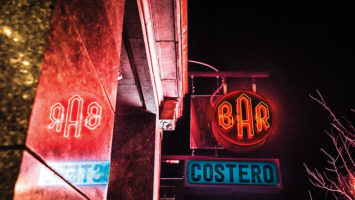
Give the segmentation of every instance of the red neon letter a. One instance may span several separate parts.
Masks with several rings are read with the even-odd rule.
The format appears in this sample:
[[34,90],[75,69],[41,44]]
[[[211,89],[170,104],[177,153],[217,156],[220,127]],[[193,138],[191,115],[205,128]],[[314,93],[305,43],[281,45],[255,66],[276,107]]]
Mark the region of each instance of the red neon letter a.
[[79,95],[75,95],[69,99],[67,113],[66,122],[65,124],[64,137],[68,137],[70,135],[70,131],[72,128],[73,126],[74,130],[74,135],[75,137],[79,137],[80,136],[81,128],[83,104],[83,100]]
[[[243,93],[236,101],[236,108],[237,116],[236,114],[237,125],[237,129],[238,133],[237,138],[239,139],[243,139],[243,128],[246,127],[247,129],[247,137],[248,139],[252,139],[254,135],[253,120],[252,109],[251,100],[247,95]],[[245,118],[243,121],[243,111],[246,111],[245,112]],[[244,110],[242,108],[244,104]]]

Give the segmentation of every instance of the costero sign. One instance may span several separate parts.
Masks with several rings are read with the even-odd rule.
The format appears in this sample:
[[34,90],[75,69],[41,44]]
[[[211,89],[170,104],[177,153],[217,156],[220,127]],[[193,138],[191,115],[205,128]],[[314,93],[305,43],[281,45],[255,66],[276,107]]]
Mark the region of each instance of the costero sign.
[[270,133],[272,128],[272,111],[269,103],[262,97],[255,93],[247,91],[234,91],[223,96],[216,102],[213,110],[212,129],[214,135],[217,141],[225,148],[233,151],[237,151],[241,150],[241,147],[252,146],[263,143]]
[[195,160],[188,160],[186,168],[187,170],[187,184],[194,184],[198,185],[200,184],[204,185],[208,184],[215,185],[249,185],[280,186],[281,182],[279,171],[279,163],[277,159],[260,159],[250,160],[246,159],[242,160],[227,158],[223,158],[215,160],[201,158],[201,160],[198,158],[192,158]]

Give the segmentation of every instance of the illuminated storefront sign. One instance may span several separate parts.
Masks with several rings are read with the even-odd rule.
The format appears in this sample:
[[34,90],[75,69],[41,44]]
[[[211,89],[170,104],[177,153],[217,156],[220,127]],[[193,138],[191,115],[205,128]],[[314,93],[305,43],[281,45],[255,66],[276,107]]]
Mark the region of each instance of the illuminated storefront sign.
[[[92,161],[88,162],[52,162],[48,164],[51,166],[67,180],[74,185],[88,185],[86,186],[95,185],[107,185],[108,183],[109,172],[110,162],[108,161]],[[40,173],[39,180],[38,184],[43,186],[44,185],[65,185],[65,183],[57,176],[47,168],[43,165],[40,169]]]
[[227,149],[234,150],[233,147],[238,146],[248,146],[260,143],[264,141],[270,133],[272,126],[272,114],[270,106],[264,98],[254,93],[247,91],[234,91],[223,96],[216,102],[213,113],[212,122],[212,129],[215,137],[219,143]]
[[266,186],[281,187],[281,182],[279,170],[279,164],[277,159],[270,159],[243,160],[227,159],[223,160],[222,158],[217,160],[216,159],[206,160],[188,160],[186,165],[187,181],[186,179],[187,184],[200,185],[245,185]]

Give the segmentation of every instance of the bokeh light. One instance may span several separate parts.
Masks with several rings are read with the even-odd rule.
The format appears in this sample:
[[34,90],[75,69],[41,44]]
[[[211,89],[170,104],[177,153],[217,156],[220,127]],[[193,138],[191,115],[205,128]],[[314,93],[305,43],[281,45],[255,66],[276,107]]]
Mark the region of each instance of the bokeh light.
[[41,63],[42,62],[46,39],[51,15],[54,8],[54,0],[12,0],[10,1],[2,1],[0,5],[0,103],[0,143],[1,147],[0,154],[0,170],[1,174],[0,191],[0,199],[12,199],[13,191],[21,161],[22,151],[16,147],[25,143],[27,128],[38,80]]

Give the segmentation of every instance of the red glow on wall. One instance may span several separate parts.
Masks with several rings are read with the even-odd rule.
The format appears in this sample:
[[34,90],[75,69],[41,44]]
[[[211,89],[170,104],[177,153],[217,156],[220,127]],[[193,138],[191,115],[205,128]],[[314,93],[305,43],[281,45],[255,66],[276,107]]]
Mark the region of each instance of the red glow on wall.
[[[85,107],[84,106],[84,100],[81,96],[76,94],[69,99],[65,114],[65,110],[64,106],[60,103],[56,103],[51,107],[49,116],[50,122],[48,129],[55,129],[55,131],[59,133],[62,132],[62,127],[64,127],[64,131],[63,136],[66,137],[80,137],[82,130],[83,126],[91,130],[98,128],[101,122],[102,114],[102,107],[96,102],[92,102]],[[83,111],[86,110],[86,112]]]
[[225,95],[218,100],[213,110],[212,129],[215,137],[220,144],[226,148],[233,150],[233,146],[249,146],[261,143],[265,140],[270,133],[272,125],[272,119],[270,107],[266,100],[257,94],[247,91],[235,91]]

